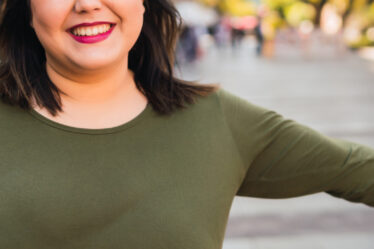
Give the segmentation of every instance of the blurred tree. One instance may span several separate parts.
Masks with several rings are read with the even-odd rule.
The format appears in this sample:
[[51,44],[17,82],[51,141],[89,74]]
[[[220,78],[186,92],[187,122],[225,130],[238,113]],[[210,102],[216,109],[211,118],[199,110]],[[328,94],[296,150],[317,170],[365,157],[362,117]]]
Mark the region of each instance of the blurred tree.
[[[343,27],[347,35],[350,45],[356,47],[370,45],[374,45],[374,0],[197,0],[207,5],[217,8],[223,15],[236,16],[260,15],[264,18],[262,19],[265,36],[268,40],[275,36],[276,29],[286,25],[293,27],[297,27],[303,22],[308,21],[312,21],[315,27],[320,27],[322,14],[324,7],[328,4],[334,6],[336,12],[341,18]],[[261,5],[265,5],[268,11],[263,15],[258,13]]]
[[219,9],[223,12],[233,16],[242,16],[255,15],[256,13],[256,5],[257,4],[252,1],[246,0],[222,0],[218,2]]
[[316,10],[313,6],[312,4],[306,3],[301,1],[297,1],[285,7],[285,14],[286,20],[290,25],[294,27],[299,27],[300,23],[306,20],[308,20],[312,21],[315,19],[316,15]]

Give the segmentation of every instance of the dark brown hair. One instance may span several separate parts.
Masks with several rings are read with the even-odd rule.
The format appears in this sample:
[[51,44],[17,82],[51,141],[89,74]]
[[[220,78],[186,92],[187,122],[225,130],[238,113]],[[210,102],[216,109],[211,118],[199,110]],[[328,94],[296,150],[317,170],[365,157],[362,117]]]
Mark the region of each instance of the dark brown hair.
[[[161,114],[169,114],[178,108],[183,108],[188,103],[193,103],[197,96],[206,96],[218,89],[220,84],[205,85],[179,79],[174,76],[174,52],[182,24],[182,19],[170,0],[144,0],[145,11],[144,16],[144,22],[141,33],[137,41],[129,53],[128,68],[133,71],[137,88],[144,94],[155,111]],[[31,108],[31,102],[32,96],[38,105],[46,108],[54,117],[58,111],[62,111],[60,94],[65,94],[57,88],[49,78],[46,71],[46,58],[44,49],[30,25],[32,15],[30,5],[30,0],[0,0],[0,98],[3,102],[13,105],[17,105],[25,109]]]

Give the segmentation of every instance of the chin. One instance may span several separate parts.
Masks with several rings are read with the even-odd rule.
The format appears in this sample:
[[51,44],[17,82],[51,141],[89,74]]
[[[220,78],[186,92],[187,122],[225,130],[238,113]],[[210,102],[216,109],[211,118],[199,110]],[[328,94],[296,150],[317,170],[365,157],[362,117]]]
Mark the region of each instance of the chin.
[[94,57],[96,58],[86,58],[83,62],[83,60],[76,61],[75,65],[83,70],[99,70],[107,67],[114,66],[118,65],[119,58],[108,58],[108,56],[101,58]]

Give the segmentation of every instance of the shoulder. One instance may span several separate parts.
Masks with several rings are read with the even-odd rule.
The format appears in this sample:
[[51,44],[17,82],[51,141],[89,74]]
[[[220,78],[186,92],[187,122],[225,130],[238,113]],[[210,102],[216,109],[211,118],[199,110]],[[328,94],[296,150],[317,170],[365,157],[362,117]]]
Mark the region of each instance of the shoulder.
[[259,118],[264,118],[265,116],[272,115],[276,112],[274,111],[258,105],[252,102],[248,99],[238,95],[230,91],[223,88],[221,88],[215,92],[213,97],[215,98],[219,105],[219,107],[227,118],[232,119],[241,119],[241,120],[245,118],[253,120]]
[[11,105],[0,100],[0,135],[4,131],[8,131],[13,128],[14,129],[24,122],[27,115],[27,110],[25,110],[18,106]]
[[238,95],[221,87],[207,96],[199,96],[194,104],[189,105],[185,110],[181,110],[179,113],[184,116],[192,117],[194,116],[203,119],[219,120],[227,123],[231,126],[238,124],[242,125],[244,123],[251,124],[259,122],[273,112],[273,111],[267,109],[257,105]]
[[210,108],[216,108],[220,109],[224,105],[228,105],[233,104],[241,98],[238,96],[221,87],[216,90],[210,93],[209,95],[205,96],[199,96],[198,95],[197,100],[194,104],[194,107],[199,108],[209,107]]
[[192,105],[188,109],[196,111],[202,111],[206,112],[208,111],[212,113],[214,112],[222,114],[227,118],[231,119],[234,118],[240,118],[243,114],[249,118],[253,118],[255,116],[272,113],[272,111],[257,105],[251,102],[245,98],[234,93],[221,87],[215,91],[211,93],[207,96],[199,96],[196,102]]
[[[2,100],[0,98],[0,117],[5,117],[5,116],[10,115],[11,115],[20,111],[21,110],[23,110],[20,107],[6,103]],[[2,119],[0,118],[0,119],[1,121]]]
[[15,108],[14,107],[4,102],[0,99],[0,124],[2,124],[7,118],[11,113],[11,109]]

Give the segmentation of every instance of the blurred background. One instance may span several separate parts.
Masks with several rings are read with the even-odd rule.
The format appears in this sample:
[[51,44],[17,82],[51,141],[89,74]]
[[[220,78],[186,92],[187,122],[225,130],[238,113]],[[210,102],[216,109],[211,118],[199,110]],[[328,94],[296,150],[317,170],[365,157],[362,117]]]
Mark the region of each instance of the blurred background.
[[[258,105],[275,110],[287,117],[309,126],[327,135],[344,139],[374,147],[374,0],[189,0],[173,0],[183,19],[183,30],[180,35],[176,52],[176,73],[178,77],[203,83],[220,83],[223,88]],[[374,210],[363,204],[352,203],[322,193],[302,197],[279,200],[235,197],[228,223],[223,249],[374,249]]]

